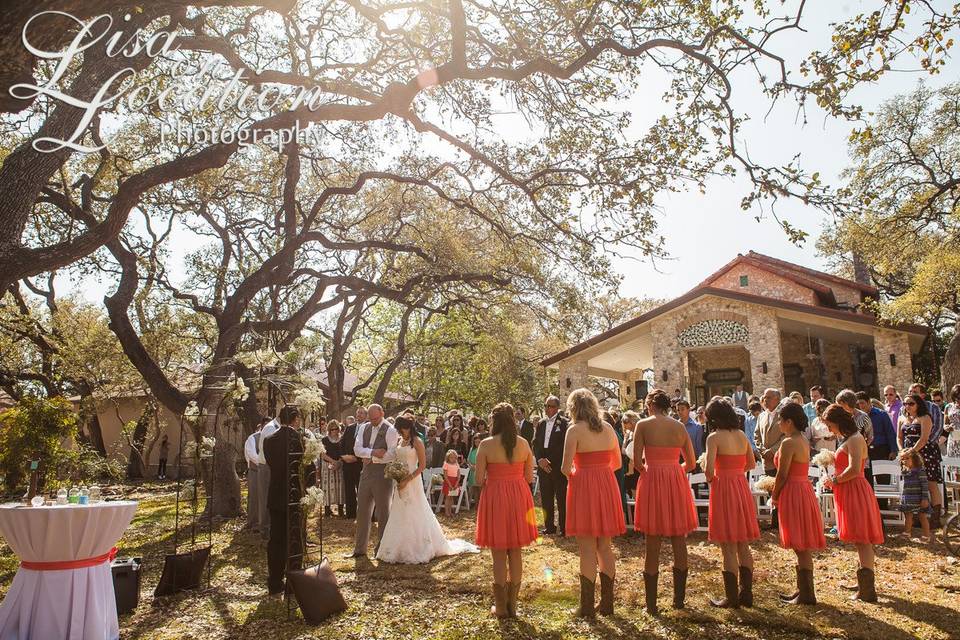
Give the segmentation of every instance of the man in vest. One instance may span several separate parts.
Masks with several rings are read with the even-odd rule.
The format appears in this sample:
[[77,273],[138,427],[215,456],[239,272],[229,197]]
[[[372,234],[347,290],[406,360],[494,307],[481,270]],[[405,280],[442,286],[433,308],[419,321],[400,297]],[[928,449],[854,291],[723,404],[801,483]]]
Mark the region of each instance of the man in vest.
[[380,538],[388,520],[394,481],[384,475],[385,465],[395,459],[399,436],[394,427],[384,419],[384,411],[379,404],[371,404],[367,411],[369,421],[358,427],[354,447],[354,455],[361,460],[363,465],[360,478],[357,499],[357,525],[354,551],[349,557],[359,558],[366,557],[370,534],[371,520],[375,512],[378,526],[377,543],[374,555],[379,547]]
[[[258,450],[262,427],[269,422],[271,418],[263,418],[257,428],[247,439],[244,446],[244,455],[248,466],[247,479],[248,492],[247,497],[247,528],[258,532],[268,524],[265,518],[266,506],[265,502],[266,496],[262,493],[259,481],[259,459]],[[263,473],[268,474],[269,470],[265,467]]]

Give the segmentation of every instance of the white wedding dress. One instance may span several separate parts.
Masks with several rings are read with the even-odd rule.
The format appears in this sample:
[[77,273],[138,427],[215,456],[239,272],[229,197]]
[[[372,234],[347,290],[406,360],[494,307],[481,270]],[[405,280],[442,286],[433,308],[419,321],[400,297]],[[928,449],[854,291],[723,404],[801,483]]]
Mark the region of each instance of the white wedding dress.
[[[420,564],[429,562],[436,557],[480,552],[476,546],[460,539],[447,540],[442,529],[427,500],[421,479],[417,476],[401,491],[395,483],[388,519],[381,538],[376,558],[388,563]],[[406,464],[411,473],[418,467],[417,449],[401,444],[397,449],[396,459]]]

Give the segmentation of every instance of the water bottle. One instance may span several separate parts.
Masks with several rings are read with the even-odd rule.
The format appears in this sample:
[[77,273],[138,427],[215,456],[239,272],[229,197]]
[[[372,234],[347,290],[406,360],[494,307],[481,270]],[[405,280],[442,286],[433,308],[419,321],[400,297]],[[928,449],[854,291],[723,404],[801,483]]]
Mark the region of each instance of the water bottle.
[[61,487],[57,492],[56,497],[56,503],[59,505],[63,505],[68,504],[68,494],[65,488]]
[[79,490],[79,495],[78,504],[85,505],[89,504],[89,492],[86,486],[82,485]]
[[73,485],[70,489],[68,493],[68,504],[77,504],[79,501],[79,490],[77,486]]
[[100,487],[96,485],[92,485],[89,490],[89,500],[91,504],[100,503],[102,499],[102,495]]

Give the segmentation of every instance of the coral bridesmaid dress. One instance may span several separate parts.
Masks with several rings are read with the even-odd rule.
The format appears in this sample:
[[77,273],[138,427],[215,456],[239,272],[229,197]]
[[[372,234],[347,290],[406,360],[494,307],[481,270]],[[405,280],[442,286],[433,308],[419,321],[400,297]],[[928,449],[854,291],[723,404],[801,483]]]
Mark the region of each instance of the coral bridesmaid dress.
[[697,528],[698,521],[691,490],[685,473],[679,462],[681,447],[658,447],[646,446],[644,450],[645,470],[638,481],[635,517],[635,529],[649,535],[673,537],[686,535]]
[[524,461],[514,463],[488,463],[487,468],[487,478],[481,494],[477,512],[476,535],[476,545],[493,549],[508,549],[526,546],[537,539],[536,516],[531,491],[524,478]]
[[[826,547],[822,514],[812,485],[808,478],[809,462],[792,462],[788,478],[780,494],[778,506],[780,541],[782,547],[800,551],[822,549]],[[779,469],[779,451],[775,457],[775,464]]]
[[[884,538],[881,517],[875,494],[863,474],[865,461],[862,461],[859,473],[852,479],[842,483],[834,483],[834,497],[836,505],[837,525],[840,541],[854,543],[883,544]],[[836,471],[838,475],[848,467],[850,462],[847,452],[841,448],[836,453]]]
[[624,534],[626,529],[620,491],[612,466],[615,456],[619,457],[619,450],[612,449],[603,451],[575,453],[573,472],[569,478],[566,500],[566,534],[569,538],[573,536],[596,537],[611,537]]
[[747,482],[744,469],[746,460],[753,461],[753,456],[752,452],[741,455],[716,455],[715,477],[710,485],[708,526],[708,540],[720,543],[737,543],[755,540],[760,537],[756,506]]

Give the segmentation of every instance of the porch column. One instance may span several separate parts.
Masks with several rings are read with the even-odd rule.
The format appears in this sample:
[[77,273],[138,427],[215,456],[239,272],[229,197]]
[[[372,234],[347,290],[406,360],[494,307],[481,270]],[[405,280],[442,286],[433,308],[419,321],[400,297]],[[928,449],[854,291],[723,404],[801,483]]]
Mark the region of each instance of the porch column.
[[677,339],[677,332],[675,320],[657,318],[651,322],[652,342],[652,367],[654,371],[653,387],[664,391],[673,398],[674,389],[678,388],[685,393],[683,375],[683,355]]
[[558,396],[564,404],[567,397],[572,391],[582,387],[588,387],[588,366],[586,358],[572,357],[561,361],[558,365],[558,374],[559,392]]
[[625,375],[625,380],[621,380],[619,384],[620,390],[620,403],[622,407],[629,408],[638,400],[644,400],[641,398],[636,398],[635,393],[636,381],[641,380],[643,376],[643,371],[638,368],[627,372]]
[[911,351],[907,335],[903,332],[879,327],[874,330],[874,340],[878,378],[877,381],[880,392],[887,385],[893,385],[901,395],[906,393],[913,381]]
[[752,305],[748,313],[748,325],[749,337],[746,346],[749,353],[753,386],[752,393],[759,395],[767,388],[776,388],[785,394],[784,386],[782,348],[778,322],[774,310]]

